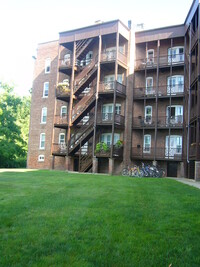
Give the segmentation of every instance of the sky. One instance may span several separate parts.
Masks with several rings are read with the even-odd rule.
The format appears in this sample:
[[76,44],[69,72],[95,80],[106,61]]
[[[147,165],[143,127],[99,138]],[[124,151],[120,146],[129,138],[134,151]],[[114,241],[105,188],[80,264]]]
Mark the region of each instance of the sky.
[[128,25],[128,20],[132,20],[132,26],[142,23],[144,23],[144,29],[157,28],[172,25],[183,24],[193,0],[170,0],[166,1],[158,0],[102,0],[98,1],[94,0],[39,0],[1,0],[0,7],[1,12],[0,21],[0,30],[1,34],[0,41],[0,81],[8,83],[15,87],[15,92],[19,95],[27,95],[32,86],[33,73],[34,69],[34,59],[31,57],[37,55],[37,44],[40,43],[58,39],[60,32],[78,28],[94,24],[95,21],[100,20],[105,22],[111,20],[120,19],[124,24]]

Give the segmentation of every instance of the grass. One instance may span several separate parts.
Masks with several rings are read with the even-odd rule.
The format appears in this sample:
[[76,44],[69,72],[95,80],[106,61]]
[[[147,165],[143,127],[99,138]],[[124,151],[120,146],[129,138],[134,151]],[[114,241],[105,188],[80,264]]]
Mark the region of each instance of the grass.
[[200,266],[200,190],[177,182],[173,180],[161,179],[146,179],[115,176],[71,174],[53,171],[36,171],[32,172],[0,172],[0,266],[75,266],[79,267],[90,266],[169,266],[172,262],[172,266]]

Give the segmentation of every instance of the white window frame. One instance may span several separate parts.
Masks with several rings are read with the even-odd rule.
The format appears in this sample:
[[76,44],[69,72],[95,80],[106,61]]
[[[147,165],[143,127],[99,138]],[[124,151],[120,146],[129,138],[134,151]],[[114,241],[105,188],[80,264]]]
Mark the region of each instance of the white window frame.
[[[183,93],[184,91],[184,75],[172,75],[174,76],[169,76],[167,79],[167,92],[168,94],[172,94]],[[172,79],[176,79],[176,83],[173,85],[172,81],[174,80]],[[181,82],[178,81],[181,80]]]
[[[182,153],[182,139],[183,139],[181,135],[169,135],[171,136],[166,136],[165,143],[165,156],[170,158],[174,158],[174,157],[176,154],[181,155]],[[175,146],[171,146],[171,142],[173,138],[175,140],[173,140],[175,144],[173,145]],[[169,146],[170,144],[170,148]]]
[[[67,116],[67,106],[61,106],[60,115],[61,118],[63,118]],[[66,109],[66,113],[63,113],[63,110]]]
[[[150,153],[151,151],[151,135],[147,134],[145,136],[144,134],[143,148],[143,153]],[[146,143],[146,138],[149,138],[150,142],[149,140],[149,144],[147,143]]]
[[[103,142],[107,144],[109,146],[113,145],[112,144],[112,133],[102,133],[101,136],[101,142]],[[120,134],[116,133],[114,133],[114,145],[116,144],[119,139],[120,141]],[[108,140],[109,138],[109,142]]]
[[[147,124],[151,124],[152,123],[152,106],[145,106],[145,123]],[[151,114],[147,114],[147,110],[150,109],[151,113]]]
[[[147,77],[146,80],[146,92],[147,96],[149,94],[155,94],[155,90],[153,90],[153,77]],[[152,85],[150,86],[148,86],[148,83],[150,80]]]
[[[177,63],[184,62],[184,46],[177,46],[173,47],[171,49],[171,46],[168,50],[168,63],[176,64]],[[177,50],[181,50],[179,49],[183,49],[183,53],[179,53],[181,52]]]
[[[153,64],[154,62],[154,49],[151,49],[147,50],[147,64]],[[152,52],[153,56],[149,57],[150,52],[151,54]]]
[[[183,106],[181,105],[170,105],[172,106],[167,106],[166,111],[167,122],[169,123],[176,124],[183,123]],[[171,115],[171,108],[175,108],[175,115]],[[170,109],[170,113],[169,111]]]
[[51,69],[51,59],[49,58],[48,57],[45,61],[45,72],[46,74],[50,73]]
[[[64,143],[65,145],[65,133],[59,133],[59,144],[63,144]],[[63,139],[63,137],[64,137],[64,138]]]
[[45,156],[43,155],[39,155],[38,158],[38,162],[44,162],[45,160]]
[[46,137],[45,133],[41,133],[40,136],[40,140],[39,149],[44,150],[45,148],[45,141]]
[[[43,98],[48,98],[49,92],[49,82],[45,82],[43,88]],[[46,94],[47,91],[47,96]],[[47,85],[48,85],[48,86],[47,87]]]
[[41,118],[41,124],[46,124],[47,122],[47,107],[43,107],[42,109]]

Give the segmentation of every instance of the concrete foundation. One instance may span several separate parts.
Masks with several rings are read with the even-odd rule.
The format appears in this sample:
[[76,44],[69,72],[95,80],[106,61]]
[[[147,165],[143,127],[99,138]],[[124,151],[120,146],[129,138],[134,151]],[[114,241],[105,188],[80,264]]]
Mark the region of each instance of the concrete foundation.
[[99,158],[93,157],[93,161],[92,170],[93,173],[98,173],[98,159]]
[[110,158],[109,159],[109,173],[111,176],[114,172],[114,159]]

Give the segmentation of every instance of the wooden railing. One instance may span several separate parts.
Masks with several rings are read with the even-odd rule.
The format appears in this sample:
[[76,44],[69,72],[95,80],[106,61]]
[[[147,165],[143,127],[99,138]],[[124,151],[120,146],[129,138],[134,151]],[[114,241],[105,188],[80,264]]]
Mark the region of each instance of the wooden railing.
[[[114,91],[115,85],[115,81],[111,81],[113,82],[100,82],[99,88],[99,92],[102,93],[113,93]],[[126,95],[126,86],[118,82],[116,82],[116,92],[122,95]]]
[[159,96],[157,97],[168,96],[179,96],[184,95],[184,84],[176,84],[172,86],[168,85],[166,85],[158,86],[158,90],[157,92],[157,88],[153,86],[151,87],[145,87],[143,86],[134,88],[133,90],[133,94],[134,98],[141,98],[145,97],[148,98]]
[[159,66],[166,66],[182,64],[184,63],[184,54],[174,54],[172,55],[162,55],[158,57],[160,58],[155,57],[149,58],[145,58],[139,59],[135,61],[135,70],[145,69],[152,68],[156,68],[159,61]]
[[[112,124],[113,117],[113,113],[98,113],[97,116],[97,124],[103,124],[107,125],[108,124]],[[115,124],[122,125],[124,125],[125,120],[124,116],[123,116],[119,114],[115,114],[115,121],[114,119]]]
[[68,125],[68,116],[64,116],[56,115],[54,118],[54,124],[57,125]]
[[[102,150],[97,152],[95,152],[95,155],[98,157],[110,157],[111,155],[111,146],[108,146],[108,150],[106,151]],[[113,148],[113,157],[123,157],[123,147],[118,147],[114,145]]]
[[52,154],[63,155],[63,156],[67,155],[67,147],[66,143],[53,143],[52,148]]
[[88,46],[92,41],[93,40],[91,37],[90,39],[86,39],[78,41],[77,40],[76,47],[76,57],[78,58]]
[[182,149],[181,147],[177,148],[158,147],[157,147],[154,155],[154,147],[142,147],[139,145],[136,147],[132,147],[132,158],[137,159],[147,159],[152,160],[154,159],[167,160],[165,159],[178,161],[182,160]]
[[[174,127],[178,127],[182,128],[183,126],[183,115],[179,115],[177,116],[158,116],[157,121],[157,127],[165,128],[169,128],[169,127],[173,128]],[[156,123],[156,117],[152,116],[147,116],[145,117],[139,116],[133,118],[133,128],[148,128],[155,127]]]

